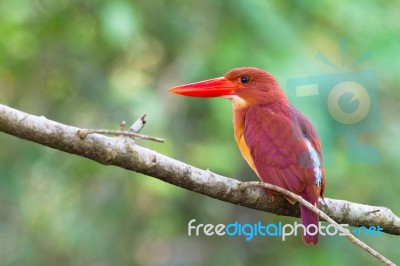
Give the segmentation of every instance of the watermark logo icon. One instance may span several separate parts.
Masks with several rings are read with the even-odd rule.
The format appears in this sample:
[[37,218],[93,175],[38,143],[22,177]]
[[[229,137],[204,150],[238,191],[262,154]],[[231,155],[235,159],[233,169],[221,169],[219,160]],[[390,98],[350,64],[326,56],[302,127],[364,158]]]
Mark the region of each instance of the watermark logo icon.
[[[350,81],[346,81],[338,84],[331,90],[328,96],[328,108],[329,112],[334,119],[340,123],[345,124],[355,124],[359,122],[364,119],[369,112],[370,106],[370,98],[368,93],[363,86],[356,82]],[[352,110],[346,111],[346,107],[340,104],[341,100],[346,96],[351,97],[349,100],[345,101],[354,106],[354,102],[358,105]]]
[[[376,132],[381,128],[381,121],[378,96],[378,90],[376,74],[373,69],[349,70],[351,71],[341,72],[339,67],[320,52],[315,58],[338,71],[334,73],[290,79],[287,82],[287,94],[290,102],[306,115],[315,125],[322,141],[325,166],[332,165],[332,156],[333,140],[337,137],[344,137],[346,141],[347,158],[350,162],[365,163],[376,163],[380,157],[379,151],[374,147],[360,141],[360,136],[365,133]],[[367,50],[354,64],[350,65],[350,69],[357,67],[372,54]],[[343,40],[340,44],[342,67],[345,68],[346,48],[346,44]]]

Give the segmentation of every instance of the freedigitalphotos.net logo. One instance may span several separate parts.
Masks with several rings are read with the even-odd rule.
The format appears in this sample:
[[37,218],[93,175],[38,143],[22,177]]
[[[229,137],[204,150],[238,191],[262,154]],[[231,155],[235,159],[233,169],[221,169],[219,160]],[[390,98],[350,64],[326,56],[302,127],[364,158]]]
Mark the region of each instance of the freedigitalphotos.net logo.
[[353,63],[346,66],[346,42],[340,41],[341,65],[342,68],[350,68],[350,71],[344,72],[339,71],[340,67],[334,63],[321,53],[317,53],[316,58],[320,61],[336,70],[336,73],[290,79],[287,82],[287,93],[289,101],[306,115],[313,123],[316,127],[322,142],[325,167],[332,165],[332,156],[333,140],[337,137],[343,137],[346,141],[347,158],[350,162],[365,163],[376,163],[380,157],[379,151],[375,148],[365,143],[361,143],[359,139],[361,134],[377,131],[381,128],[381,121],[378,96],[378,91],[376,74],[373,69],[368,69],[354,70],[372,54],[368,51],[363,54]]
[[249,241],[258,236],[265,237],[280,237],[284,242],[287,237],[301,235],[306,233],[310,235],[333,236],[337,235],[341,236],[345,236],[352,233],[357,236],[364,235],[368,235],[373,236],[382,235],[383,228],[379,226],[372,226],[368,228],[364,226],[350,230],[348,224],[341,224],[342,227],[345,228],[346,232],[340,232],[333,224],[323,225],[320,221],[318,225],[311,224],[306,227],[300,223],[295,222],[294,224],[283,224],[282,222],[265,224],[260,221],[253,224],[245,223],[243,224],[236,221],[227,225],[223,224],[196,224],[196,219],[193,219],[188,222],[188,236],[198,236],[202,235],[207,236],[240,236],[245,237],[246,241]]

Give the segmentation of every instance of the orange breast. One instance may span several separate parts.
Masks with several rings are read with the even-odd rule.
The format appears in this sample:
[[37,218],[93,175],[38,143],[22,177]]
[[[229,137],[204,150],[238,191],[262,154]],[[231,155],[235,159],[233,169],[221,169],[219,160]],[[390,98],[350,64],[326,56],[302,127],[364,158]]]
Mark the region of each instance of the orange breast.
[[244,136],[243,134],[240,134],[237,138],[235,134],[235,138],[240,150],[243,157],[256,174],[258,175],[258,173],[255,167],[254,162],[251,156],[250,151],[245,141]]
[[236,113],[234,109],[234,136],[240,151],[243,157],[256,174],[259,176],[259,175],[254,164],[254,162],[249,149],[246,143],[244,136],[244,116],[241,111],[237,112]]

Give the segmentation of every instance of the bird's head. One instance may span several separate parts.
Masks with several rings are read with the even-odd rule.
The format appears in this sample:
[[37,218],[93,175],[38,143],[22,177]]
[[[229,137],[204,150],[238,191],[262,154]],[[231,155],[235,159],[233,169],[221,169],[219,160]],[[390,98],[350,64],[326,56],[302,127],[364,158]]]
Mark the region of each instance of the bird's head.
[[207,80],[174,87],[169,90],[171,92],[177,94],[186,96],[207,98],[210,97],[222,97],[230,99],[235,102],[239,102],[249,104],[259,101],[272,101],[278,98],[285,97],[274,77],[269,73],[261,69],[250,67],[245,67],[243,68],[236,68],[229,71],[222,77]]

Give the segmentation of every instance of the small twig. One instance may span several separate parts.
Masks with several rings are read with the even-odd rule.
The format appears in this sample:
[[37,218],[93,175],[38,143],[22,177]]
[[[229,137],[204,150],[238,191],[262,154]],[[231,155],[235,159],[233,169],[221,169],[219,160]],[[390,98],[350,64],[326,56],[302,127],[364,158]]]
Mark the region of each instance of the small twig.
[[146,116],[146,114],[144,114],[141,118],[137,119],[128,130],[130,132],[139,133],[146,123],[147,121],[145,120]]
[[366,244],[351,234],[348,229],[345,229],[326,214],[310,203],[302,198],[302,197],[294,193],[280,187],[271,184],[260,182],[255,181],[251,182],[243,182],[240,184],[241,190],[250,187],[260,187],[270,189],[280,193],[293,199],[299,202],[299,203],[315,213],[317,213],[320,217],[328,222],[333,225],[336,229],[345,234],[346,237],[354,244],[360,247],[366,251],[386,265],[395,265],[395,264],[382,255]]
[[122,121],[119,126],[119,130],[115,130],[95,129],[80,129],[77,133],[80,138],[83,139],[87,137],[87,135],[96,133],[101,134],[113,134],[116,136],[122,135],[124,136],[128,136],[132,138],[137,138],[154,141],[159,142],[164,144],[165,140],[161,138],[149,136],[148,135],[138,134],[142,128],[143,128],[147,121],[145,120],[146,116],[146,114],[145,113],[143,116],[136,120],[128,130],[129,131],[125,131],[125,127],[126,125],[125,121]]
[[119,130],[121,131],[125,131],[126,122],[125,121],[121,121],[120,125],[119,126]]
[[87,135],[92,134],[98,133],[99,134],[108,134],[121,135],[148,140],[163,143],[165,142],[165,140],[161,138],[140,134],[132,132],[115,130],[95,129],[79,129],[77,133],[80,138],[83,139],[87,137]]

